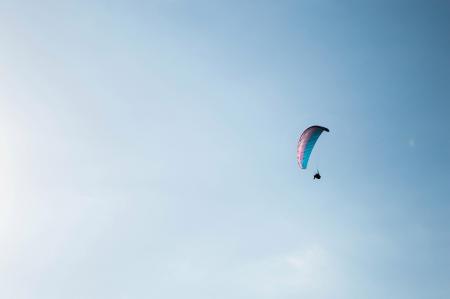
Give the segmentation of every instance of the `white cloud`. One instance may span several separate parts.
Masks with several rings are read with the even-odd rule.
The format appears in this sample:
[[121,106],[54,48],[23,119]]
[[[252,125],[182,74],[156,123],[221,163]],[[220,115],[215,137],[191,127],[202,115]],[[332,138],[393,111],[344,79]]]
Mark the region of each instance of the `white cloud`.
[[269,257],[258,261],[253,264],[247,266],[243,274],[243,281],[253,287],[253,291],[261,295],[278,296],[306,296],[314,298],[326,298],[332,295],[336,296],[339,292],[338,288],[340,284],[341,274],[340,276],[338,266],[331,254],[324,247],[317,245],[313,245],[304,249],[283,255]]

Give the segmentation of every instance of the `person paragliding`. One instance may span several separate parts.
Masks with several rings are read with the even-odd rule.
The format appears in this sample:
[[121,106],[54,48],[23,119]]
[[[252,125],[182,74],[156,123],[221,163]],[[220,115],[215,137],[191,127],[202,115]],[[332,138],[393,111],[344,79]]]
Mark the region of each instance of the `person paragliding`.
[[313,177],[314,181],[315,179],[319,179],[320,181],[321,177],[321,176],[318,170],[317,169],[316,175],[315,173]]
[[[301,169],[306,169],[307,167],[310,156],[315,145],[322,132],[329,132],[329,129],[324,127],[315,125],[308,128],[304,130],[299,139],[297,147],[297,160],[298,164]],[[314,181],[316,179],[320,180],[321,176],[318,169],[316,173],[313,177]]]

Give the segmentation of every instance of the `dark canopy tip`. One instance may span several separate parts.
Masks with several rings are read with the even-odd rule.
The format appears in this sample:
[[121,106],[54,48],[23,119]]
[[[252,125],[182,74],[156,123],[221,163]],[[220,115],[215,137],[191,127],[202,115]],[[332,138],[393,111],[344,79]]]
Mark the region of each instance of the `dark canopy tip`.
[[328,128],[321,126],[318,125],[314,125],[309,128],[318,128],[324,131],[329,132],[330,132]]

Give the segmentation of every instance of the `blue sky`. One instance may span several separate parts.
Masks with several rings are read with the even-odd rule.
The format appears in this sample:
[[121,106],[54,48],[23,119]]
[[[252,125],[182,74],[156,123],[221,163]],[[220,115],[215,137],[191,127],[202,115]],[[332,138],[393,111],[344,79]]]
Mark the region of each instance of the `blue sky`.
[[[309,298],[313,299],[332,298],[450,298],[450,147],[449,124],[450,103],[450,5],[448,1],[196,1],[3,1],[0,7],[0,297],[13,299],[92,298],[247,298]],[[320,137],[306,171],[297,168],[295,147],[301,130],[312,124],[325,125],[331,132]],[[320,168],[323,180],[312,181],[315,168]]]

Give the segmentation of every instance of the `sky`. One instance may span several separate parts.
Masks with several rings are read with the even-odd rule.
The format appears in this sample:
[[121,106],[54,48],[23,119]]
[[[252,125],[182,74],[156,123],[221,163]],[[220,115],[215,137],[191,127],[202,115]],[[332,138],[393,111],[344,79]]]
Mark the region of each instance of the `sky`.
[[[5,299],[146,298],[171,299],[269,299],[450,298],[450,2],[445,0],[342,0],[223,1],[189,0],[112,1],[0,0],[0,297]],[[296,160],[297,137],[308,126],[318,124],[331,129],[318,140],[307,170],[299,170]],[[312,180],[315,169],[320,169],[322,180]]]

